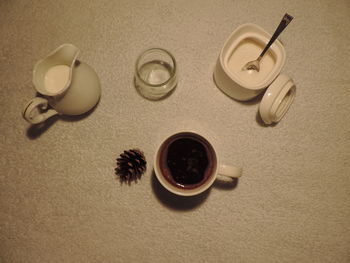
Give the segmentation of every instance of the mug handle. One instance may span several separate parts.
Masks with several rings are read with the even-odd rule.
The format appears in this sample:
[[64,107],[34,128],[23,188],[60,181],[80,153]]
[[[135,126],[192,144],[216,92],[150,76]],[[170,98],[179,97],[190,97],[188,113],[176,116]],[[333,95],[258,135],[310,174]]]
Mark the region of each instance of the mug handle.
[[239,167],[228,165],[219,165],[218,174],[221,175],[233,178],[238,178],[242,176],[242,173],[243,169]]
[[38,108],[41,110],[46,110],[48,106],[48,100],[44,98],[40,97],[36,97],[32,99],[26,104],[26,105],[23,110],[22,115],[25,120],[32,124],[36,124],[44,122],[47,119],[59,113],[56,110],[52,109],[48,109],[47,111],[35,115],[33,112],[34,109]]

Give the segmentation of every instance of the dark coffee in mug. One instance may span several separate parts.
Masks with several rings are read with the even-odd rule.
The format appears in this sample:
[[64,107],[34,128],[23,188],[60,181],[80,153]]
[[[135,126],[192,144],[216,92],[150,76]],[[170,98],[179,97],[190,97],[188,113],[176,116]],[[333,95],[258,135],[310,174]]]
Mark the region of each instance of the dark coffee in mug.
[[216,156],[213,148],[209,142],[206,139],[195,133],[187,132],[176,134],[167,139],[162,145],[160,149],[160,154],[158,154],[160,170],[165,179],[171,184],[182,189],[192,189],[202,185],[211,178],[216,167]]

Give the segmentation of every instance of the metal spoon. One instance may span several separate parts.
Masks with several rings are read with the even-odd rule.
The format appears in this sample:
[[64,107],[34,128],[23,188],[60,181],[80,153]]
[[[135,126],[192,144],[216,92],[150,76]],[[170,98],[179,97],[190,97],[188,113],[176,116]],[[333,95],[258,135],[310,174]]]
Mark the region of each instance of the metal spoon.
[[293,18],[294,17],[286,13],[282,19],[279,25],[268,43],[265,47],[264,49],[256,60],[248,62],[242,69],[243,70],[256,70],[258,73],[260,69],[260,61],[266,52],[273,43],[287,26],[292,20]]

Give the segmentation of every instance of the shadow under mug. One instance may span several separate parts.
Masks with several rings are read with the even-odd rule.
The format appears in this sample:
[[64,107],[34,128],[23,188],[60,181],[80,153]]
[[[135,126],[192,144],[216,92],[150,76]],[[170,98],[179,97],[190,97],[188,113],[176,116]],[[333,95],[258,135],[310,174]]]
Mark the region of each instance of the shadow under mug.
[[[155,174],[162,186],[172,193],[182,196],[193,196],[202,193],[212,186],[219,175],[225,176],[231,178],[239,178],[242,174],[242,168],[235,166],[221,164],[213,144],[211,143],[205,138],[197,133],[186,131],[184,132],[180,132],[170,136],[161,143],[156,152],[154,160],[154,168]],[[168,148],[176,141],[183,138],[193,140],[203,145],[206,150],[206,152],[208,163],[205,173],[207,173],[200,182],[192,185],[183,185],[169,178],[172,176],[167,165],[168,157]]]

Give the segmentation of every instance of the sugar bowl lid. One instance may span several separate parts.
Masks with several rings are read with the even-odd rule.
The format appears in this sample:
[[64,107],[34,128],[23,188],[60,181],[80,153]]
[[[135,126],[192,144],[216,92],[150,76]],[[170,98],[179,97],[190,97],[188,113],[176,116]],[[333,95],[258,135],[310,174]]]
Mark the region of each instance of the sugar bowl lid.
[[288,76],[284,74],[280,74],[272,83],[268,88],[265,93],[260,104],[259,109],[260,115],[265,124],[270,124],[279,122],[283,117],[288,110],[294,99],[296,92],[296,87],[292,79]]

